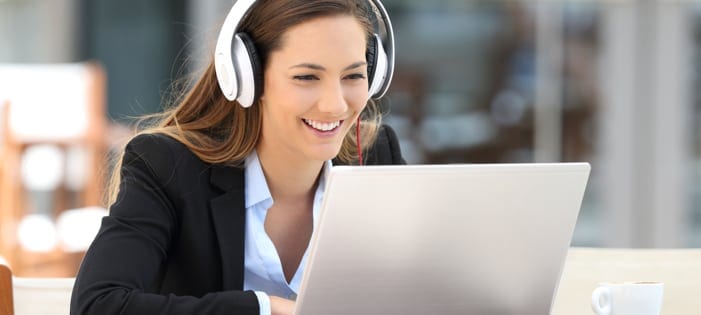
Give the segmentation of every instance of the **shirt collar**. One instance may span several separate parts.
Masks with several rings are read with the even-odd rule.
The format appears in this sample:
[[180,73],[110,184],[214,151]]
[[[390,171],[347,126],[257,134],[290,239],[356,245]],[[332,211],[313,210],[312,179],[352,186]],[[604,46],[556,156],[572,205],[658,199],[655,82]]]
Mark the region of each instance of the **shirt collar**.
[[255,150],[246,158],[245,165],[245,207],[250,208],[255,205],[264,201],[272,199],[260,162],[257,152]]
[[[248,209],[259,203],[267,201],[272,203],[272,197],[256,151],[254,149],[245,161],[245,207]],[[320,198],[325,189],[326,179],[332,165],[331,159],[324,162],[316,191],[317,198]]]

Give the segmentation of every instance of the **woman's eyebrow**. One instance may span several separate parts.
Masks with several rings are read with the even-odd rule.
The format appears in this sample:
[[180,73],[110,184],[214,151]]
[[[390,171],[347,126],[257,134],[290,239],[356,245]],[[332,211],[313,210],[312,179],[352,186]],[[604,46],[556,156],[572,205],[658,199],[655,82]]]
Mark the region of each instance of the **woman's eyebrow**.
[[[307,68],[315,70],[324,71],[326,70],[326,68],[320,65],[312,63],[301,63],[290,67],[290,69],[295,68]],[[344,69],[344,71],[364,66],[367,64],[365,61],[360,61],[352,64],[348,66]]]
[[366,65],[368,64],[364,61],[360,61],[355,63],[354,63],[344,69],[344,71],[353,69],[361,67]]

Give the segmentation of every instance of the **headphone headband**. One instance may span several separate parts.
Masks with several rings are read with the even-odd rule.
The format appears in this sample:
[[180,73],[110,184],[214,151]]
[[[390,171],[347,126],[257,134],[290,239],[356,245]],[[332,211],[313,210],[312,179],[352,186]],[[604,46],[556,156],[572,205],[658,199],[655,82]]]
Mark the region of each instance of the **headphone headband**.
[[[238,34],[240,23],[251,10],[257,0],[237,0],[232,7],[225,20],[218,37],[214,55],[215,69],[219,86],[225,97],[231,101],[236,100],[244,107],[250,107],[263,87],[255,87],[255,82],[262,74],[257,74],[261,69],[261,65],[257,64],[257,56],[255,51],[251,51],[253,44],[245,45],[246,38],[241,38]],[[386,10],[379,0],[368,0],[375,15],[379,15],[379,19],[385,30],[385,41],[377,34],[368,40],[375,41],[376,64],[372,65],[374,74],[370,79],[370,93],[372,98],[377,99],[382,98],[388,89],[393,76],[394,62],[394,39],[392,25]]]

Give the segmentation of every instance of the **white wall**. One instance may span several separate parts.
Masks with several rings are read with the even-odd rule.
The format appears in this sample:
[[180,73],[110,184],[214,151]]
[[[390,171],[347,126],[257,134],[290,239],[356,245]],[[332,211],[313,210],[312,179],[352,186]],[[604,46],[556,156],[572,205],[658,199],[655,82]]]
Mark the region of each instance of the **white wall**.
[[74,61],[77,54],[77,29],[78,13],[76,0],[0,0],[0,37],[3,43],[0,47],[0,62],[57,62]]
[[209,62],[213,52],[216,39],[220,27],[226,15],[229,11],[234,2],[230,0],[190,0],[188,4],[188,36],[191,40],[188,47],[190,56],[193,56],[193,63],[191,66],[195,69],[200,69]]
[[605,227],[604,245],[618,247],[678,247],[687,246],[689,203],[689,176],[692,142],[690,120],[692,109],[691,96],[690,50],[692,39],[691,17],[686,2],[621,1],[607,5],[602,15],[600,84],[601,98],[599,145],[598,149],[603,180],[597,193],[602,195],[603,202],[601,222]]

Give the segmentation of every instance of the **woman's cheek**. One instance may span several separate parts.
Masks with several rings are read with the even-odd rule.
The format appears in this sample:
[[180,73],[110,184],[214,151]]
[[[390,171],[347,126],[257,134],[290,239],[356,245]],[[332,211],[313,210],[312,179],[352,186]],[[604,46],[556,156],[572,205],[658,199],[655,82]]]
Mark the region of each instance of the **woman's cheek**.
[[348,90],[346,94],[346,100],[350,106],[354,108],[357,111],[361,111],[366,105],[369,99],[369,95],[367,90],[367,86],[361,85]]

